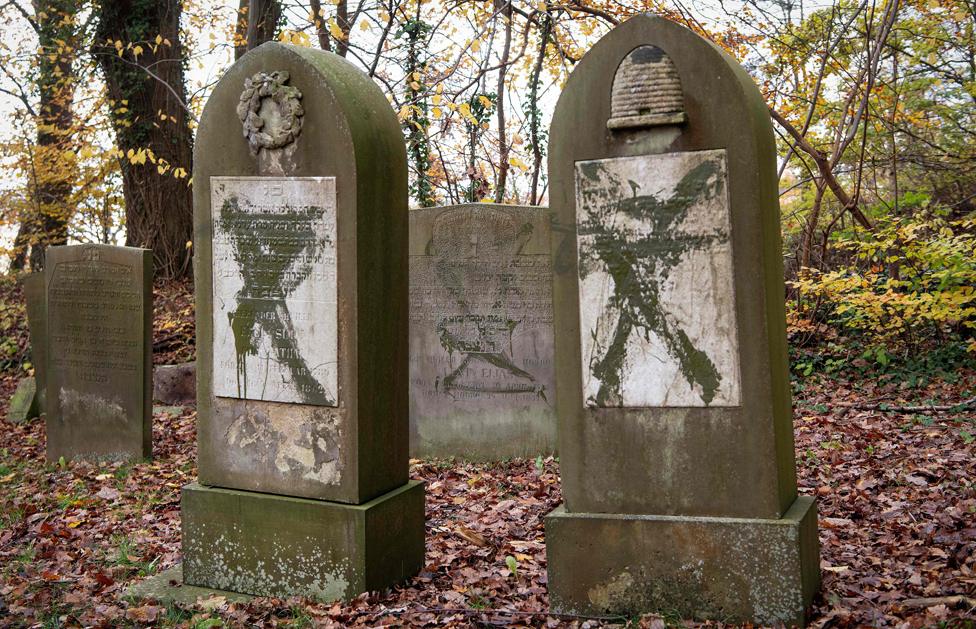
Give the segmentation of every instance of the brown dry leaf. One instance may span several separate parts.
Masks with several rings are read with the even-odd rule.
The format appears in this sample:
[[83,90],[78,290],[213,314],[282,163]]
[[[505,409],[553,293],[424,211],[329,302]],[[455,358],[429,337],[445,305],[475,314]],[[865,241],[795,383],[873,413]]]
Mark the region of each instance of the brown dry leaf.
[[467,541],[481,547],[489,546],[489,540],[479,533],[462,525],[458,525],[455,530],[456,534]]
[[161,607],[149,605],[138,607],[133,607],[126,610],[125,615],[126,619],[136,622],[149,623],[155,622],[156,619],[162,609]]
[[226,604],[227,600],[225,596],[213,595],[205,599],[201,598],[196,601],[196,606],[206,611],[212,611],[217,609]]
[[103,486],[95,495],[99,498],[110,501],[118,499],[121,493],[116,489],[112,487],[108,486]]

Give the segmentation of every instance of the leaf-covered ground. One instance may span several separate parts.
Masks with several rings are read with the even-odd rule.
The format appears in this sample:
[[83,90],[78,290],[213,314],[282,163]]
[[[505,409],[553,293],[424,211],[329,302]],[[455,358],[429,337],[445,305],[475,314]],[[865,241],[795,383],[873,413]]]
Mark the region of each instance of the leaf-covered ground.
[[[154,462],[132,465],[45,464],[43,423],[0,425],[4,435],[0,459],[0,626],[105,626],[138,625],[208,627],[218,618],[228,625],[324,626],[533,625],[562,626],[617,624],[547,616],[543,518],[560,500],[557,462],[518,461],[489,465],[414,462],[410,475],[427,482],[427,563],[423,572],[400,589],[359,598],[346,605],[321,605],[298,600],[260,600],[245,606],[215,599],[188,610],[124,598],[126,584],[179,562],[179,488],[195,477],[195,413],[190,407],[181,414],[156,413]],[[951,404],[976,389],[976,375],[968,373],[954,384],[939,383],[907,397],[894,385],[888,390],[857,390],[836,381],[808,383],[797,399],[796,430],[801,492],[818,495],[824,588],[815,608],[814,625],[932,626],[942,622],[976,622],[976,559],[976,423],[971,413],[947,411],[930,413],[890,412],[888,407],[935,402]],[[11,392],[13,379],[3,381],[3,399]],[[644,618],[644,625],[659,625],[656,619]]]
[[[150,626],[203,628],[221,626],[337,627],[356,626],[613,626],[630,622],[643,628],[682,624],[680,619],[667,617],[592,620],[548,615],[543,516],[561,501],[556,460],[477,465],[447,462],[412,462],[411,477],[427,481],[427,550],[425,570],[400,588],[362,596],[344,605],[268,599],[237,605],[215,597],[188,609],[125,597],[126,586],[180,561],[179,487],[195,478],[195,410],[190,406],[181,413],[157,412],[154,423],[154,461],[135,465],[45,464],[43,423],[17,425],[0,418],[0,627]],[[813,626],[976,626],[976,414],[953,406],[976,395],[976,372],[961,370],[923,385],[879,384],[879,378],[807,378],[795,387],[795,423],[800,492],[818,496],[824,584],[814,609]],[[156,346],[167,362],[192,357],[189,293],[168,290],[171,300],[157,301]],[[17,381],[9,367],[0,377],[0,417],[6,418],[6,402]]]

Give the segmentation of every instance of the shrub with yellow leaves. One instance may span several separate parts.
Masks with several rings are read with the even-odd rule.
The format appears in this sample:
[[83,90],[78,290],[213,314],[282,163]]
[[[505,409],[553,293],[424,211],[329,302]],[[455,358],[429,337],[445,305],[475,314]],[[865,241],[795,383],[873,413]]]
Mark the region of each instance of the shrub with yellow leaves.
[[865,239],[863,234],[843,236],[835,246],[850,252],[849,263],[830,272],[802,269],[797,280],[790,283],[798,294],[788,318],[792,333],[808,334],[822,323],[855,338],[879,356],[878,362],[887,363],[879,357],[911,352],[929,344],[960,344],[976,355],[976,217],[951,220],[942,212],[927,212],[925,217],[891,217]]

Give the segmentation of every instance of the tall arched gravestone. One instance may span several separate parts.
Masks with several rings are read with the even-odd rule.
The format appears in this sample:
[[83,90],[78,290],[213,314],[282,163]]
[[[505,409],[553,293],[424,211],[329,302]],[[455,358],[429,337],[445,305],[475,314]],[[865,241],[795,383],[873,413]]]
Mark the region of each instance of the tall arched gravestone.
[[378,87],[349,63],[333,54],[269,42],[244,56],[223,76],[206,106],[197,137],[194,161],[195,261],[197,312],[199,482],[183,489],[183,575],[187,584],[261,595],[306,595],[324,599],[346,598],[405,579],[422,568],[424,553],[424,497],[422,483],[408,482],[407,337],[407,215],[405,150],[396,117]]
[[412,456],[463,457],[471,459],[500,459],[549,453],[555,449],[554,392],[549,221],[547,208],[480,204],[450,206],[410,210],[410,415]]
[[572,74],[554,112],[549,155],[553,225],[554,308],[557,411],[564,503],[546,519],[551,604],[559,611],[596,614],[670,610],[691,617],[771,623],[801,623],[819,581],[816,512],[813,498],[797,497],[784,313],[784,288],[773,133],[761,95],[747,73],[719,49],[687,29],[659,18],[641,15],[614,29],[587,53]]

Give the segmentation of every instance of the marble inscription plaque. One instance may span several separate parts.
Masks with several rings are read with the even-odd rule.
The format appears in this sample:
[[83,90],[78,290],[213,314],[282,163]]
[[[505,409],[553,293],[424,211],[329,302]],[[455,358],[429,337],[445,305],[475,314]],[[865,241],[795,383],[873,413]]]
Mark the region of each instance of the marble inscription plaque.
[[334,177],[212,177],[211,182],[212,196],[214,287],[213,325],[214,329],[214,395],[224,397],[329,406],[337,406],[337,377],[336,186]]
[[592,407],[674,407],[739,406],[740,386],[725,150],[715,150],[577,162],[576,170],[577,230],[580,284],[580,327],[584,405]]
[[513,415],[533,409],[549,414],[553,387],[552,340],[551,269],[544,213],[537,209],[503,209],[483,205],[412,211],[412,222],[420,213],[438,212],[427,232],[412,229],[411,237],[423,237],[423,255],[410,255],[411,402],[412,416],[423,418],[472,413],[484,418],[484,411]]

